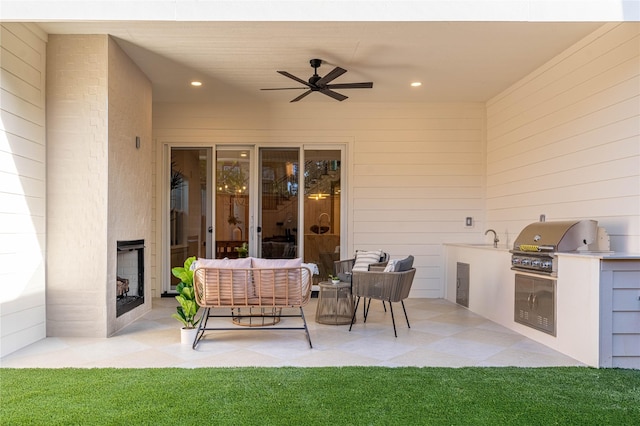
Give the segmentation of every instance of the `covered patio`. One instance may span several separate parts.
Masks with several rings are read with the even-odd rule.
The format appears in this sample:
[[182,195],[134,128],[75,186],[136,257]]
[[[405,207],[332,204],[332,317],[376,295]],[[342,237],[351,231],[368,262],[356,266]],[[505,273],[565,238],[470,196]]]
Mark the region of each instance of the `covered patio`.
[[[209,332],[194,351],[190,345],[180,344],[179,323],[170,316],[175,311],[176,301],[172,298],[154,298],[152,310],[110,338],[79,338],[49,337],[32,344],[1,359],[1,366],[8,368],[60,368],[65,367],[88,368],[112,367],[117,368],[168,367],[196,368],[201,367],[242,367],[246,366],[267,367],[373,366],[396,367],[408,366],[425,367],[508,366],[532,367],[555,366],[582,366],[580,362],[488,320],[446,300],[438,299],[412,298],[405,301],[411,325],[408,329],[403,317],[397,320],[398,338],[394,336],[389,312],[385,313],[380,302],[373,302],[366,324],[362,323],[362,310],[358,311],[358,319],[350,333],[348,325],[335,326],[319,324],[314,321],[317,301],[314,297],[304,309],[314,348],[309,349],[304,333],[300,331],[269,331],[249,330]],[[283,323],[295,319],[283,319]]]

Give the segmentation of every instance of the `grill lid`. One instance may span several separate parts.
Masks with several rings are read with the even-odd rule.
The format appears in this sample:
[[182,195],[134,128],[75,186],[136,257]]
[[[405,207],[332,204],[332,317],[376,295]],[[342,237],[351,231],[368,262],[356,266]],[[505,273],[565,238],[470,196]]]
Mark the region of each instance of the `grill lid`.
[[596,239],[597,235],[598,223],[594,220],[580,220],[576,221],[560,221],[538,222],[533,223],[525,227],[518,236],[514,243],[514,250],[519,251],[535,252],[544,251],[553,251],[566,252],[575,251],[582,247],[593,243]]

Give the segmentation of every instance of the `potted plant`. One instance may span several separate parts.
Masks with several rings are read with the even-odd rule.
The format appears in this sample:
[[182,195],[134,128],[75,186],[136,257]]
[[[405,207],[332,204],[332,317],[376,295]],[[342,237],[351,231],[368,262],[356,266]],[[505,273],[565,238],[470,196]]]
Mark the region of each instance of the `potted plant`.
[[328,275],[328,277],[332,283],[332,284],[336,285],[340,283],[340,278],[336,276],[332,275]]
[[171,316],[183,324],[181,331],[181,343],[193,343],[197,329],[196,327],[200,319],[196,320],[196,315],[198,311],[199,307],[195,299],[195,292],[193,284],[193,272],[190,267],[197,258],[194,256],[186,259],[183,267],[176,267],[172,268],[172,274],[181,281],[176,288],[178,294],[175,299],[179,302],[178,311]]
[[245,242],[239,247],[235,247],[235,251],[239,252],[238,253],[238,257],[241,258],[246,258],[248,254],[248,246],[246,242]]

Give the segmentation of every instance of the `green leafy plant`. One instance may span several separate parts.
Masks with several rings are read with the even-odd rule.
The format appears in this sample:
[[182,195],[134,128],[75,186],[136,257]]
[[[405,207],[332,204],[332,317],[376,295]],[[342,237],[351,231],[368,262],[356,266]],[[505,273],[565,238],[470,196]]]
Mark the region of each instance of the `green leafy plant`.
[[196,315],[199,309],[199,307],[195,299],[195,292],[193,284],[193,272],[191,268],[192,263],[196,260],[195,256],[186,259],[183,267],[176,267],[172,268],[172,274],[181,281],[176,288],[178,295],[176,299],[180,304],[177,308],[177,313],[172,314],[172,317],[182,322],[185,328],[194,328],[200,320],[196,320]]
[[246,242],[241,245],[243,246],[235,247],[235,251],[237,251],[240,258],[246,258],[248,254],[248,246]]

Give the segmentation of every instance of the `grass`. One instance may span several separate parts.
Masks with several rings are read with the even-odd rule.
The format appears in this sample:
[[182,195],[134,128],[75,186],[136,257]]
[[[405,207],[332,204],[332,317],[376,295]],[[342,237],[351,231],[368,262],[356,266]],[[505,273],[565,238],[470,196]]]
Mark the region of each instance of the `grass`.
[[0,369],[0,423],[8,425],[38,424],[57,425],[129,425],[134,424],[163,425],[240,425],[249,424],[272,425],[416,425],[420,424],[449,425],[640,425],[640,370],[597,369],[576,367],[548,368],[383,368],[379,367],[287,368],[120,369]]

